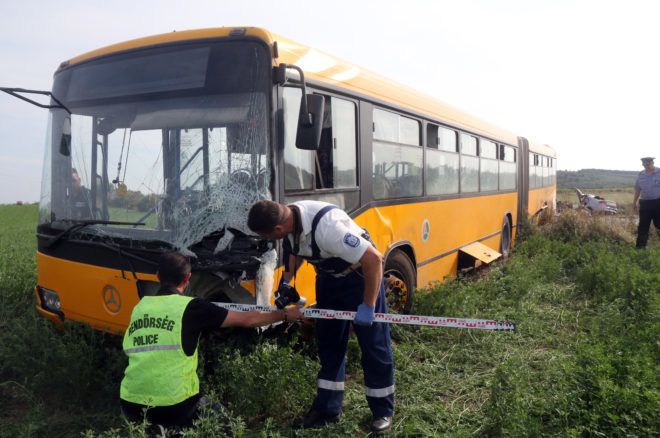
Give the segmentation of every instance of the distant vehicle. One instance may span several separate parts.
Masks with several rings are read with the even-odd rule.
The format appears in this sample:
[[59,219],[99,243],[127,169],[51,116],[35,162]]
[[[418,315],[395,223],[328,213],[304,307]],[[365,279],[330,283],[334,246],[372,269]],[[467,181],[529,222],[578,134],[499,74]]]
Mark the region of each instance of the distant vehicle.
[[590,193],[583,193],[579,188],[575,188],[580,204],[586,208],[593,213],[616,214],[618,213],[618,210],[616,202],[608,200]]

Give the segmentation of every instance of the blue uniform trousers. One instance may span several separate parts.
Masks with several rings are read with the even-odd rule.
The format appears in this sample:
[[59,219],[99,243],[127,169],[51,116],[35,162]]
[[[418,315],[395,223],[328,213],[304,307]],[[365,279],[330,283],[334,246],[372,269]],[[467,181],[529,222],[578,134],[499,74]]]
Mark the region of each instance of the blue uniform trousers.
[[[394,365],[391,347],[389,323],[373,323],[370,327],[353,325],[362,353],[362,363],[367,401],[374,417],[392,416],[394,404]],[[344,389],[345,361],[350,325],[353,321],[317,319],[316,330],[321,368],[318,374],[317,394],[312,409],[331,415],[341,413]],[[364,287],[364,280],[359,270],[339,279],[318,272],[316,284],[317,307],[327,309],[356,311],[359,304],[363,303]],[[387,313],[387,308],[383,283],[381,283],[375,311],[379,313]]]
[[636,247],[638,248],[642,248],[646,247],[649,235],[649,230],[652,221],[660,237],[660,198],[652,200],[639,200],[639,220]]

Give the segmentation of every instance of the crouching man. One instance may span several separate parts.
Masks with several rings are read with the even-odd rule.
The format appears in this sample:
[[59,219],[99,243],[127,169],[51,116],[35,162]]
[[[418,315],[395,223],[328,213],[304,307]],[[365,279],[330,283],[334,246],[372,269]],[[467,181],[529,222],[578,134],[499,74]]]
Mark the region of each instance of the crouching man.
[[133,310],[130,323],[124,336],[123,349],[129,360],[120,388],[121,410],[130,421],[141,422],[145,414],[150,423],[167,427],[189,427],[197,417],[202,401],[197,373],[198,357],[198,339],[206,332],[223,327],[255,327],[272,324],[281,321],[293,321],[303,318],[300,309],[294,306],[275,312],[234,312],[219,307],[205,300],[183,295],[191,277],[191,265],[186,257],[176,251],[162,255],[157,274],[161,287],[156,296],[144,296]]

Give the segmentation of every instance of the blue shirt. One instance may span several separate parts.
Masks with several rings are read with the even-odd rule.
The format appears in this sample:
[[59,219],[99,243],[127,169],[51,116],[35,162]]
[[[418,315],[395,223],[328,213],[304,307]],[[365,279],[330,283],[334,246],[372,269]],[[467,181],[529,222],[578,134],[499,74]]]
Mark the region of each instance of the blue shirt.
[[649,200],[660,199],[660,168],[655,168],[652,174],[647,174],[646,171],[641,171],[638,176],[635,186],[635,190],[640,190],[640,200]]

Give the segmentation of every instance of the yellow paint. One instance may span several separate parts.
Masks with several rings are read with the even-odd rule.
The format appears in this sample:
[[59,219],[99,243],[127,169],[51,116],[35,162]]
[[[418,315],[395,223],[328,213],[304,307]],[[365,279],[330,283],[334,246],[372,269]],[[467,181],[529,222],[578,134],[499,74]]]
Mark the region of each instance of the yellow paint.
[[[136,284],[131,272],[117,270],[55,258],[38,252],[37,257],[38,286],[53,290],[59,294],[65,318],[87,323],[93,327],[101,330],[118,333],[123,333],[129,321],[132,309],[139,300]],[[117,314],[113,314],[106,309],[103,298],[103,290],[108,285],[112,286],[118,291],[121,298],[121,308]],[[155,275],[136,273],[139,280],[158,281]]]
[[458,250],[448,255],[418,268],[417,277],[418,283],[418,287],[430,287],[435,283],[442,282],[455,277],[458,264]]
[[[471,198],[463,198],[440,201],[431,201],[379,207],[368,210],[355,219],[358,224],[368,229],[378,249],[384,253],[395,243],[402,241],[410,241],[415,251],[416,263],[418,264],[444,253],[457,249],[467,243],[482,239],[491,234],[500,232],[504,216],[508,211],[515,220],[517,213],[517,195],[513,193]],[[427,242],[422,240],[422,226],[425,220],[429,220],[430,232]],[[499,237],[497,237],[498,246],[493,244],[492,248],[499,248]]]
[[534,189],[529,190],[528,207],[528,217],[537,214],[541,210],[545,208],[554,208],[556,201],[556,186],[552,186]]
[[471,244],[460,248],[460,251],[464,252],[481,261],[485,263],[490,263],[495,260],[499,258],[502,254],[483,244],[479,242],[474,242]]

